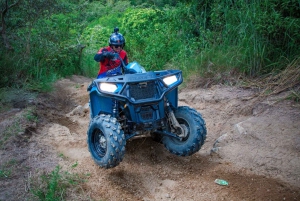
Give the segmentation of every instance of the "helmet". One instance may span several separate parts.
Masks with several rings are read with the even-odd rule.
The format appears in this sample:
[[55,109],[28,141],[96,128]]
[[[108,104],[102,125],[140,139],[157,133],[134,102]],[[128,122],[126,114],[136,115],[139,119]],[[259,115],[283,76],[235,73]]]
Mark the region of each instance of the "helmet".
[[115,29],[114,27],[114,31],[111,35],[109,39],[109,43],[110,47],[112,45],[121,45],[123,48],[125,45],[125,39],[122,34],[118,33],[119,29],[117,26]]

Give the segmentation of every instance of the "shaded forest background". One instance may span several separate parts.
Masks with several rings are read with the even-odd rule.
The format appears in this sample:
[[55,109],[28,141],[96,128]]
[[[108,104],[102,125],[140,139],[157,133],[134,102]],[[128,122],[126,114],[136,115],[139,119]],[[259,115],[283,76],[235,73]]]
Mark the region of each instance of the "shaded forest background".
[[[226,82],[225,78],[234,76],[253,79],[277,74],[292,66],[299,75],[300,51],[300,0],[294,0],[154,0],[150,1],[140,0],[125,1],[99,0],[0,0],[1,11],[0,70],[1,74],[0,83],[0,88],[7,87],[25,88],[36,91],[45,91],[50,90],[53,82],[60,78],[75,74],[91,77],[95,77],[98,70],[98,64],[92,58],[100,47],[108,45],[108,39],[115,26],[119,27],[126,40],[125,49],[128,53],[130,61],[136,60],[148,70],[175,69],[182,69],[185,79],[193,75],[199,78],[210,78],[219,82]],[[298,75],[295,82],[300,82]]]

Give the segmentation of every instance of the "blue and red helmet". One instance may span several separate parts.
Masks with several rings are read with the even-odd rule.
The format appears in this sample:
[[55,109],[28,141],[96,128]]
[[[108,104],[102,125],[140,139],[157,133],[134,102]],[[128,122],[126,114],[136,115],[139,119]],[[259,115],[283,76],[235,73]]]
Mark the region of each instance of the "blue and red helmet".
[[120,45],[122,47],[126,46],[125,45],[125,39],[122,34],[118,33],[119,32],[119,28],[117,26],[115,29],[114,27],[114,31],[111,35],[109,39],[109,44],[110,46],[115,45]]

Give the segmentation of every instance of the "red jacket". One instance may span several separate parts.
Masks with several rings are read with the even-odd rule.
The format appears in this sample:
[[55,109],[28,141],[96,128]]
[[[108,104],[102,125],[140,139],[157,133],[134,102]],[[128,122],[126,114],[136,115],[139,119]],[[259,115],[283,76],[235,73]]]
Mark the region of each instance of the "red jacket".
[[[99,62],[100,62],[100,68],[98,72],[98,76],[101,74],[105,74],[109,71],[113,69],[121,66],[121,61],[119,58],[109,59],[105,57],[102,56],[102,54],[104,51],[108,51],[114,53],[115,53],[113,49],[109,46],[107,47],[101,48],[96,54],[94,59]],[[125,64],[126,65],[128,64],[128,60],[126,51],[125,50],[121,50],[119,54],[120,58],[121,57]]]

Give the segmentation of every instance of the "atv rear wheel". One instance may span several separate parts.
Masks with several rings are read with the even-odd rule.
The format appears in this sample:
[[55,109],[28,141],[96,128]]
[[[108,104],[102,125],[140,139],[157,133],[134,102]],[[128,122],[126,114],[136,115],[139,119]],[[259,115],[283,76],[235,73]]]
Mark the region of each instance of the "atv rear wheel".
[[174,154],[181,156],[188,156],[193,154],[200,150],[201,146],[203,145],[206,138],[206,133],[207,133],[205,121],[203,119],[200,113],[199,114],[196,110],[186,106],[182,106],[177,108],[174,112],[174,114],[178,122],[185,132],[186,135],[181,141],[173,137],[165,136],[162,138],[163,143],[167,150]]
[[125,152],[125,148],[126,142],[123,130],[121,130],[121,126],[117,120],[109,115],[102,115],[94,117],[91,122],[87,134],[87,140],[88,148],[95,163],[104,168],[112,168],[118,165],[122,160],[124,156]]

